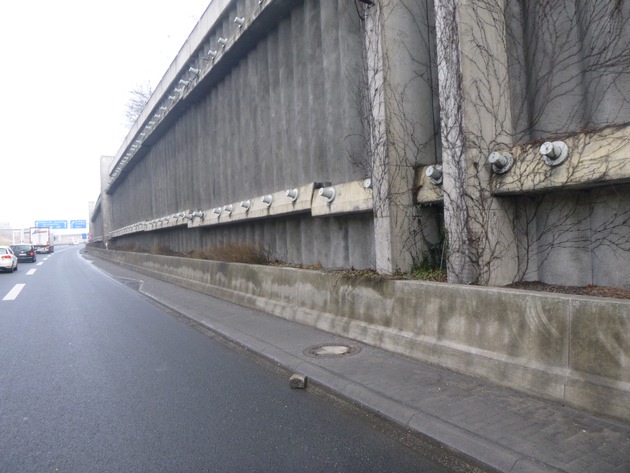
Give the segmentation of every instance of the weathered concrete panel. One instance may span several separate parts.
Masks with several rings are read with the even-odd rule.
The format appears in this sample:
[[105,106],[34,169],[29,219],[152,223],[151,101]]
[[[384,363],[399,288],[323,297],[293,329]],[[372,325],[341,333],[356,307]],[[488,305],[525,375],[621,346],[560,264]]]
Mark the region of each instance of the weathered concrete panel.
[[513,71],[510,77],[513,100],[517,142],[521,144],[538,139],[588,128],[627,123],[630,119],[630,78],[627,73],[627,45],[630,38],[630,3],[594,0],[574,0],[559,2],[532,1],[524,3],[511,0],[509,10],[512,16],[509,38],[511,46],[510,60]]
[[630,323],[630,305],[624,302],[611,300],[594,301],[577,299],[572,302],[570,345],[570,369],[574,375],[570,378],[566,392],[566,403],[573,406],[588,404],[594,405],[594,409],[601,412],[610,412],[613,416],[622,417],[628,409],[628,400],[620,394],[629,392],[630,386]]
[[[320,265],[324,268],[333,269],[346,268],[352,266],[358,269],[371,268],[374,264],[374,242],[372,236],[372,220],[370,214],[358,214],[344,217],[313,218],[303,215],[290,216],[283,219],[273,219],[208,227],[187,228],[179,226],[152,232],[142,232],[116,238],[110,247],[119,249],[132,248],[147,251],[161,247],[170,248],[182,253],[219,247],[226,244],[250,243],[268,249],[271,256],[285,262],[298,262],[307,266]],[[333,241],[342,242],[333,245]]]
[[627,335],[630,331],[630,308],[627,303],[608,300],[599,302],[576,300],[572,302],[571,337],[571,351],[573,355],[571,362],[571,368],[581,373],[613,379],[626,383],[630,383],[630,339]]
[[[588,284],[630,288],[630,187],[627,183],[629,165],[628,154],[630,140],[627,128],[597,135],[584,135],[566,140],[572,153],[567,162],[553,169],[543,164],[537,149],[514,148],[516,164],[506,175],[493,176],[493,190],[503,194],[509,188],[509,193],[499,198],[514,205],[515,212],[512,224],[519,251],[519,270],[514,276],[515,280],[539,280],[551,283],[583,286]],[[441,188],[432,184],[420,170],[417,175],[418,199],[425,203],[440,201],[442,197]],[[617,184],[584,189],[605,178]]]
[[[160,138],[145,146],[147,154],[133,166],[112,193],[114,229],[188,209],[205,209],[318,181],[346,182],[354,178],[355,170],[347,154],[362,154],[362,143],[346,139],[360,132],[360,120],[351,102],[354,98],[353,90],[359,83],[361,48],[358,19],[354,6],[346,2],[308,2],[295,4],[287,17],[283,18],[243,56],[234,61],[221,80],[203,96],[199,96]],[[297,263],[319,262],[330,266],[336,259],[358,267],[372,265],[374,242],[360,246],[344,240],[365,230],[364,218],[350,218],[343,223],[318,221],[308,224],[317,228],[316,232],[302,232],[293,220],[273,223],[274,233],[264,238],[274,251]],[[155,236],[135,236],[120,240],[121,245],[137,237],[139,246],[151,245],[159,240],[167,247],[176,243],[170,232],[162,232]],[[239,236],[240,228],[221,228],[222,239],[253,238],[256,229],[248,236]],[[186,237],[182,247],[173,247],[177,251],[187,251]],[[340,242],[340,249],[330,248],[333,241]],[[234,28],[230,23],[223,21],[221,28]]]

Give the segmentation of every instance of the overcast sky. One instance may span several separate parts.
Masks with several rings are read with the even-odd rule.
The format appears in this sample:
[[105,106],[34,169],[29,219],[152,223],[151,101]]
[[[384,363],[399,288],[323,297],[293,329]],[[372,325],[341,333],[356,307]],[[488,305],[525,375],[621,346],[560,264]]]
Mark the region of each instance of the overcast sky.
[[0,2],[0,49],[1,53],[0,92],[0,225],[8,222],[13,228],[31,226],[35,220],[88,219],[88,203],[97,199],[100,190],[99,161],[101,155],[115,155],[127,133],[125,113],[131,90],[146,83],[155,88],[211,0],[55,0],[27,0]]

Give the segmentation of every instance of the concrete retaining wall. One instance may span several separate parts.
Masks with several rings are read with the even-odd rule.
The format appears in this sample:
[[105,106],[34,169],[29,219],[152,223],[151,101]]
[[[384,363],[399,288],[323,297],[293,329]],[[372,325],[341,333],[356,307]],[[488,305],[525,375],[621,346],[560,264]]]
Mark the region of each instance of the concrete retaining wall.
[[214,296],[409,356],[599,415],[630,421],[630,314],[630,302],[615,300],[412,281],[393,281],[357,280],[330,273],[283,268],[226,263],[175,257],[107,251],[89,247],[89,252],[145,274]]
[[[357,110],[357,89],[361,83],[361,50],[360,22],[354,3],[343,0],[294,2],[278,1],[261,3],[248,0],[232,0],[210,5],[216,12],[216,22],[197,28],[189,40],[202,43],[184,63],[183,78],[190,82],[180,94],[173,93],[173,84],[165,91],[164,106],[170,110],[163,121],[146,129],[142,146],[109,191],[112,210],[112,224],[105,232],[190,209],[207,209],[208,221],[212,220],[210,209],[249,199],[260,201],[261,196],[315,182],[343,183],[367,176],[362,164],[366,159],[361,120]],[[334,267],[343,264],[360,268],[375,266],[371,216],[331,220],[295,218],[283,214],[268,223],[250,217],[240,225],[209,226],[197,231],[187,231],[186,227],[173,230],[154,232],[149,236],[136,234],[119,238],[119,244],[147,245],[153,242],[180,252],[220,245],[224,240],[263,243],[285,261]],[[235,16],[245,16],[253,22],[240,28],[232,22]],[[340,258],[328,251],[331,240],[344,250]],[[218,49],[222,55],[211,62],[206,55],[209,49]],[[215,42],[220,35],[231,40],[230,46],[223,48]],[[197,68],[198,74],[187,73],[189,66]],[[161,86],[170,80],[178,84],[168,73]],[[275,9],[275,14],[262,14],[268,9]],[[169,102],[165,96],[178,97]]]
[[[94,240],[112,240],[118,248],[164,246],[181,253],[229,242],[263,243],[284,261],[297,264],[376,269],[381,272],[409,271],[429,255],[429,248],[448,238],[447,267],[451,282],[500,285],[519,280],[537,280],[558,284],[630,286],[630,221],[630,131],[630,83],[628,45],[630,38],[630,2],[587,0],[556,2],[421,0],[365,3],[342,0],[213,0],[174,60],[115,156],[101,161],[101,192],[89,228]],[[332,202],[318,197],[321,206],[288,210],[287,190],[331,184],[336,190],[370,177],[370,202],[348,217],[337,208],[342,192]],[[550,166],[541,158],[540,144],[561,139],[569,152],[562,166]],[[226,217],[226,208],[241,208],[241,202],[260,202],[268,195],[276,195],[263,218],[256,208]],[[487,161],[492,152],[511,153],[514,167],[498,175]],[[436,184],[425,174],[428,166],[443,166],[443,184]],[[171,217],[204,213],[186,223]]]

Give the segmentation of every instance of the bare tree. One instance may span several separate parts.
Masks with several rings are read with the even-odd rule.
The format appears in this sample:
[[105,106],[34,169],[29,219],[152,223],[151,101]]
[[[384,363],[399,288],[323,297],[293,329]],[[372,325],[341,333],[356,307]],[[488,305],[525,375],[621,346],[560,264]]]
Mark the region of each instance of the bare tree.
[[136,121],[144,109],[150,98],[153,92],[150,83],[146,81],[146,83],[137,85],[129,92],[130,96],[129,100],[126,105],[125,113],[126,125],[130,129]]

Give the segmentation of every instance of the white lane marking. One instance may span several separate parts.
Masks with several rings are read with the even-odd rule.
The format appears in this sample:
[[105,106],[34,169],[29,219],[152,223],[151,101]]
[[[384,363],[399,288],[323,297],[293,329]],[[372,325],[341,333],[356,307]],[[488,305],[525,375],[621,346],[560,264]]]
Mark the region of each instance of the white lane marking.
[[44,262],[41,262],[37,263],[37,266],[41,266],[43,263]]
[[4,301],[15,300],[23,288],[24,288],[25,284],[16,284],[5,296],[2,300]]
[[33,269],[29,270],[26,274],[27,275],[33,275],[36,271],[38,269]]

